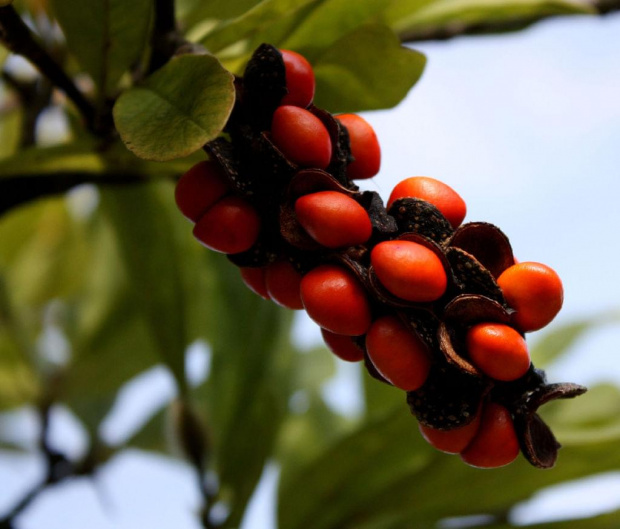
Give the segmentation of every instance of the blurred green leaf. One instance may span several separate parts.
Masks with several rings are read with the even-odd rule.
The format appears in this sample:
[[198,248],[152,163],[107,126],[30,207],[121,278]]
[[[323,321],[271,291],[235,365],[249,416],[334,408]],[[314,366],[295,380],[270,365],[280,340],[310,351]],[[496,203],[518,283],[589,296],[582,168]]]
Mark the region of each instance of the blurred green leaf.
[[587,333],[608,325],[618,325],[620,322],[620,312],[606,312],[591,316],[563,325],[553,327],[553,330],[546,332],[541,338],[536,341],[531,349],[531,355],[535,364],[539,367],[544,367],[548,365],[570,349],[573,345]]
[[[0,138],[3,138],[0,142],[0,160],[10,156],[17,150],[19,143],[22,111],[16,106],[12,109],[8,109],[3,112],[0,112]],[[2,93],[0,88],[0,97]],[[2,101],[1,96],[0,101]]]
[[[546,522],[542,523],[528,524],[526,529],[612,529],[620,526],[620,510],[619,510],[593,517],[581,519],[572,519]],[[503,524],[499,525],[493,524],[488,526],[491,529],[506,529],[513,528],[516,526]]]
[[211,52],[218,52],[226,47],[254,36],[271,24],[294,13],[309,4],[316,4],[320,0],[262,0],[251,9],[234,19],[225,22],[218,26],[201,41]]
[[221,486],[220,497],[229,503],[232,510],[225,527],[236,527],[240,521],[246,506],[262,473],[266,461],[273,453],[278,431],[286,414],[291,382],[290,312],[262,299],[247,289],[241,280],[239,272],[223,255],[211,254],[210,262],[217,281],[214,286],[212,311],[207,316],[213,327],[211,372],[207,381],[193,393],[197,409],[202,412],[213,439],[214,460]]
[[229,0],[190,0],[185,7],[182,17],[188,25],[194,23],[207,19],[224,20],[239,17],[258,4],[262,0],[237,0],[233,2]]
[[162,360],[170,368],[183,393],[185,387],[184,354],[187,342],[184,305],[185,301],[182,280],[179,270],[179,262],[182,257],[175,235],[170,213],[164,205],[164,195],[173,195],[171,186],[141,185],[130,188],[102,191],[102,205],[114,226],[122,255],[135,298],[145,315],[149,331],[153,339],[153,344]]
[[281,48],[297,50],[312,62],[340,38],[355,30],[362,25],[373,21],[378,18],[381,10],[386,4],[386,0],[369,0],[353,3],[348,0],[327,0],[318,4],[314,8],[281,44]]
[[317,59],[314,68],[316,79],[316,105],[334,112],[347,112],[388,108],[398,104],[421,76],[426,60],[422,54],[401,46],[397,38],[389,28],[379,25],[361,27],[338,40]]
[[232,75],[224,69],[216,58],[210,55],[182,55],[172,59],[143,83],[124,92],[114,105],[114,118],[116,126],[127,148],[142,158],[157,161],[164,161],[189,155],[201,148],[203,144],[212,139],[223,129],[233,107],[235,95]]
[[70,50],[76,57],[84,70],[89,73],[104,97],[113,95],[123,73],[141,57],[146,43],[151,20],[152,1],[148,0],[133,0],[129,2],[121,0],[89,0],[87,10],[81,0],[50,0],[55,15],[66,37]]
[[502,2],[483,0],[408,0],[397,2],[392,2],[385,12],[386,21],[396,32],[403,41],[412,40],[422,40],[430,33],[450,32],[451,27],[484,25],[489,23],[500,24],[512,24],[512,29],[523,27],[536,20],[554,15],[586,14],[595,12],[590,3],[576,0],[517,0]]
[[283,467],[279,495],[279,520],[282,528],[306,527],[307,520],[312,520],[313,529],[434,527],[442,518],[486,513],[502,515],[514,505],[547,486],[596,474],[620,466],[620,453],[617,449],[620,432],[601,438],[590,438],[585,443],[575,437],[569,439],[559,438],[564,444],[557,467],[548,472],[533,468],[521,458],[505,468],[489,470],[474,469],[464,464],[458,456],[451,456],[435,451],[421,439],[414,420],[404,406],[391,413],[363,425],[356,431],[334,445],[302,469],[291,474]]

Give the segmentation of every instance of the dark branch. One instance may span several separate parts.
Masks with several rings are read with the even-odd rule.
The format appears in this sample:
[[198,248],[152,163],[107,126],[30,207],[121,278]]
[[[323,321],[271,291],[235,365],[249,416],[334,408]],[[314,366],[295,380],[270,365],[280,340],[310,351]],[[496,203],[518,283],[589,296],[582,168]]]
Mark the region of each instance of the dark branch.
[[[448,40],[459,36],[498,33],[520,30],[536,22],[551,17],[526,17],[494,22],[468,23],[457,21],[444,26],[414,29],[410,31],[401,33],[399,36],[402,42],[406,43],[427,41],[432,40]],[[606,15],[620,10],[620,0],[593,0],[589,3],[596,11],[600,15]]]
[[177,49],[185,43],[184,40],[177,30],[175,15],[175,4],[174,0],[155,0],[154,26],[152,36],[152,50],[148,72],[151,73],[158,69],[168,62],[172,56],[176,53]]
[[52,86],[47,78],[37,79],[33,81],[26,82],[22,82],[16,79],[7,72],[2,72],[2,78],[18,95],[23,113],[23,123],[21,129],[20,148],[26,148],[35,145],[35,134],[37,121],[41,113],[49,104],[52,93]]
[[78,89],[62,68],[60,67],[40,44],[12,6],[12,5],[0,7],[0,40],[10,51],[26,58],[44,75],[56,86],[60,89],[71,99],[82,115],[89,129],[95,131],[95,114],[93,106]]
[[36,199],[61,194],[80,184],[89,183],[100,185],[122,185],[139,183],[147,180],[146,176],[139,174],[123,174],[95,175],[85,172],[65,172],[57,174],[47,174],[40,176],[3,176],[0,180],[0,215],[17,206]]

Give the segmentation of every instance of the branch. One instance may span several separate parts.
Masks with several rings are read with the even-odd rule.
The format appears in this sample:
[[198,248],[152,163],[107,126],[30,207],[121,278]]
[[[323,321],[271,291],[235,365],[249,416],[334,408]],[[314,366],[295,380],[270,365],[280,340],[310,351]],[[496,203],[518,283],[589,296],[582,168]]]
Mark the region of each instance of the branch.
[[23,122],[21,129],[20,148],[26,148],[35,145],[35,137],[36,123],[40,114],[49,104],[52,93],[52,86],[47,78],[40,79],[30,82],[22,82],[16,79],[7,72],[2,72],[1,77],[10,87],[14,89],[18,96],[24,113]]
[[120,175],[115,174],[97,175],[86,172],[64,172],[56,174],[47,174],[39,176],[9,176],[0,178],[0,216],[12,208],[32,200],[48,196],[61,194],[80,184],[89,183],[100,185],[119,185],[134,184],[146,181],[147,177],[141,174],[131,174],[127,173]]
[[177,49],[185,43],[177,29],[175,15],[175,4],[174,0],[155,0],[155,5],[154,26],[152,36],[152,51],[148,69],[148,73],[151,73],[163,66],[176,53]]
[[[468,23],[456,21],[440,27],[418,28],[405,32],[399,35],[402,42],[407,43],[434,40],[448,40],[460,36],[507,32],[519,30],[545,18],[551,18],[551,16],[543,17],[537,16],[533,16],[493,22]],[[600,15],[606,15],[616,11],[620,11],[620,0],[590,0],[589,4]]]
[[15,10],[12,5],[0,6],[0,40],[10,51],[26,58],[44,75],[56,86],[63,91],[79,110],[85,120],[89,130],[95,131],[95,112],[93,106],[78,89],[65,72],[39,43]]

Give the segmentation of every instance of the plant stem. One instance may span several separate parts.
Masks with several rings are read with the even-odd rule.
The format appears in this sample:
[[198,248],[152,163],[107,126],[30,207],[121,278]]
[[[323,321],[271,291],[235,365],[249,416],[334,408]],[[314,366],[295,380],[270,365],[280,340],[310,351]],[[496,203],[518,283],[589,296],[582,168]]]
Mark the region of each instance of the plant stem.
[[184,42],[177,30],[175,14],[175,4],[174,0],[155,0],[154,26],[152,36],[152,51],[149,65],[148,72],[151,73],[163,66],[175,53],[178,47]]
[[26,58],[44,75],[56,86],[63,91],[79,110],[83,117],[89,130],[95,131],[95,112],[93,106],[83,95],[64,71],[40,44],[12,6],[8,5],[0,8],[0,40],[10,51]]

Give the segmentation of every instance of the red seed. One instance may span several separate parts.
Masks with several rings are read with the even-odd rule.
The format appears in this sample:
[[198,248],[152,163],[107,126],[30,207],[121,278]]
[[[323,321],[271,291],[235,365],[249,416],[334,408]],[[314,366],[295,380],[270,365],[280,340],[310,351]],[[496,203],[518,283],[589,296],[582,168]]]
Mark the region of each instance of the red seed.
[[431,250],[420,244],[410,241],[396,240],[382,242],[375,246],[371,253],[371,262],[378,279],[385,288],[397,297],[414,302],[429,302],[440,298],[444,293],[447,287],[447,277],[442,263],[438,256]]
[[257,240],[260,230],[260,218],[252,205],[242,198],[235,196],[226,196],[213,205],[199,220],[194,227],[193,234],[203,245],[212,250],[229,254],[239,253],[250,249]]
[[366,346],[369,358],[381,375],[395,386],[405,391],[413,391],[419,389],[425,382],[431,367],[430,356],[427,345],[395,316],[385,316],[373,322],[366,337]]
[[333,333],[325,329],[321,328],[321,333],[328,348],[337,356],[341,359],[346,361],[353,362],[361,361],[364,357],[364,350],[354,342],[352,337]]
[[270,297],[265,284],[265,267],[258,268],[250,267],[243,267],[239,269],[243,280],[246,286],[256,294],[269,301]]
[[527,345],[522,336],[510,326],[497,323],[481,323],[469,328],[466,337],[467,351],[473,363],[483,372],[490,377],[502,381],[510,381],[518,379],[528,371],[530,364],[530,357]]
[[416,198],[424,200],[435,206],[444,216],[449,221],[453,228],[457,228],[462,222],[466,214],[466,204],[459,194],[446,184],[438,180],[428,177],[419,176],[406,179],[397,184],[393,190],[388,201],[388,210],[394,201],[400,198]]
[[221,169],[214,162],[208,161],[203,161],[196,164],[181,177],[178,182],[175,189],[175,199],[177,206],[184,216],[193,222],[197,222],[200,217],[214,204],[228,192],[228,183]]
[[267,290],[272,300],[280,305],[290,309],[302,309],[303,305],[300,294],[300,285],[302,276],[288,260],[279,260],[269,265],[266,270],[266,284]]
[[351,197],[336,191],[323,191],[302,196],[295,202],[295,211],[298,221],[311,237],[320,244],[329,248],[335,248],[363,244],[369,239],[372,233],[372,227],[370,219],[365,209]]
[[375,176],[379,171],[381,163],[381,149],[375,132],[371,125],[360,116],[353,114],[343,114],[336,117],[346,128],[349,135],[351,151],[354,161],[347,166],[347,176],[351,179],[366,179]]
[[315,167],[324,169],[329,165],[332,154],[332,145],[328,131],[321,121],[312,113],[304,109],[290,105],[285,105],[277,108],[273,116],[271,132],[272,140],[282,153],[294,163],[306,167]]
[[293,51],[281,49],[281,52],[285,68],[286,86],[289,93],[282,98],[281,105],[292,105],[304,108],[310,105],[313,99],[315,90],[315,77],[312,67],[305,57]]
[[303,278],[301,284],[301,296],[304,306],[310,317],[320,326],[334,333],[343,335],[354,336],[365,334],[370,326],[371,320],[370,306],[364,288],[356,278],[348,271],[340,266],[327,264],[319,266],[306,274]]

